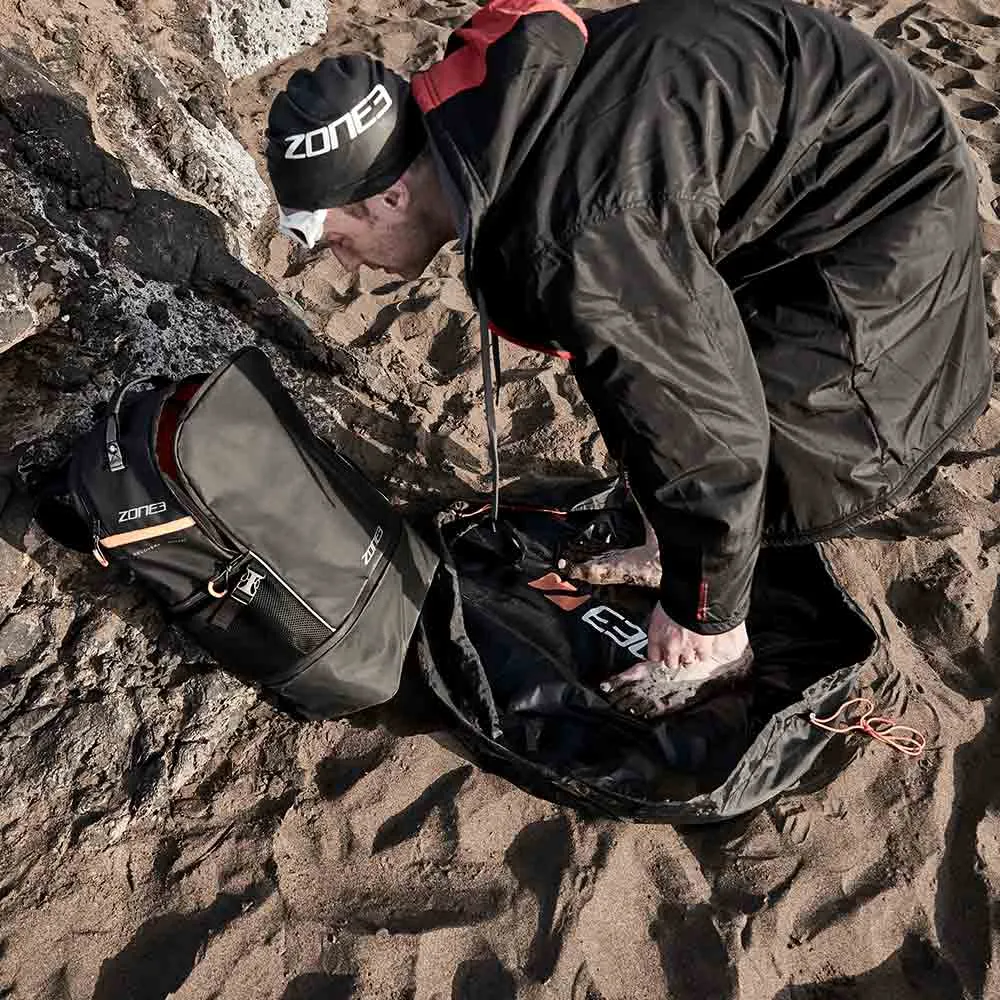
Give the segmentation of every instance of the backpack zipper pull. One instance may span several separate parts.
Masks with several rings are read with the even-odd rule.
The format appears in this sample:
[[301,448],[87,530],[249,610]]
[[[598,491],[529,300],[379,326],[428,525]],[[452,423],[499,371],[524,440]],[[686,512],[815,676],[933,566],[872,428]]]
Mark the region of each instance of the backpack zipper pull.
[[219,573],[207,582],[206,590],[213,598],[220,599],[227,595],[229,577],[238,570],[249,557],[249,553],[242,553],[233,560]]
[[116,472],[125,471],[126,465],[118,437],[118,423],[116,417],[112,416],[107,421],[105,427],[105,448],[109,471]]
[[113,472],[120,472],[125,470],[127,466],[120,442],[119,416],[124,398],[134,387],[148,382],[156,387],[169,385],[171,380],[163,376],[141,376],[121,384],[109,402],[109,414],[105,423],[105,454],[109,469]]
[[101,547],[101,541],[96,531],[93,536],[93,546],[92,553],[96,561],[104,568],[109,568],[109,562]]

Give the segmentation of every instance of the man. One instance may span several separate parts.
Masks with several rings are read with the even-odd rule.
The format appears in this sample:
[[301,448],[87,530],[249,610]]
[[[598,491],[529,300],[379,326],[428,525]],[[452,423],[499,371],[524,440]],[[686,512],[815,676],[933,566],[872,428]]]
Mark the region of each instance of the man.
[[[613,683],[617,697],[645,714],[663,708],[663,681],[746,667],[750,656],[745,621],[756,556],[763,542],[812,541],[848,532],[904,499],[987,403],[992,379],[980,266],[975,173],[957,130],[928,82],[895,56],[844,22],[788,0],[684,0],[628,6],[584,20],[557,0],[496,0],[453,34],[444,59],[406,83],[376,60],[348,55],[296,74],[271,108],[267,157],[285,231],[333,252],[346,268],[367,264],[416,278],[446,241],[462,239],[468,285],[492,323],[522,344],[566,356],[613,454],[621,461],[663,558],[660,602],[649,625],[649,660]],[[638,554],[655,566],[656,545]]]

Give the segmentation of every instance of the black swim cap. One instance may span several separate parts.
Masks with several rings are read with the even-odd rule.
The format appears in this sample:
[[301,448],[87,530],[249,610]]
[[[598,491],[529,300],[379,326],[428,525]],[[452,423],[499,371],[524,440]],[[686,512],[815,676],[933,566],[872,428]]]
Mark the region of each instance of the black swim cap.
[[365,55],[351,54],[322,60],[315,69],[295,71],[284,91],[273,101],[268,118],[267,168],[279,205],[292,209],[311,210],[330,208],[363,200],[389,188],[411,164],[427,142],[422,117],[406,81],[381,62]]

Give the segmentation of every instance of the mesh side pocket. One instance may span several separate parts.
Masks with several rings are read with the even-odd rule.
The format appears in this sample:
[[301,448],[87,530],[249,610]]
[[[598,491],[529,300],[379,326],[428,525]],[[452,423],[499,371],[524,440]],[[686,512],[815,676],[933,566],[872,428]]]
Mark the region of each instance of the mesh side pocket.
[[252,603],[241,609],[230,627],[237,636],[241,629],[270,632],[278,642],[283,643],[302,654],[310,653],[332,634],[331,630],[311,613],[275,580],[265,577],[259,584]]
[[238,585],[223,599],[186,617],[183,625],[227,668],[240,675],[266,684],[287,675],[297,662],[314,651],[333,635],[333,630],[318,619],[275,579],[265,573],[264,568],[251,563],[253,572],[246,572]]

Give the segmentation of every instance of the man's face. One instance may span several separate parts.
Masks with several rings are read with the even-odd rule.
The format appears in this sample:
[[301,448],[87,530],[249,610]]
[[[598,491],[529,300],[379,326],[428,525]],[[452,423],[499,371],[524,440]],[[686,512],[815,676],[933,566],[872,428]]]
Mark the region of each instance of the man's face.
[[440,241],[435,239],[431,228],[421,216],[407,190],[399,183],[388,191],[353,205],[328,209],[320,249],[329,249],[347,270],[356,272],[362,264],[397,274],[408,280],[419,278],[441,247]]

